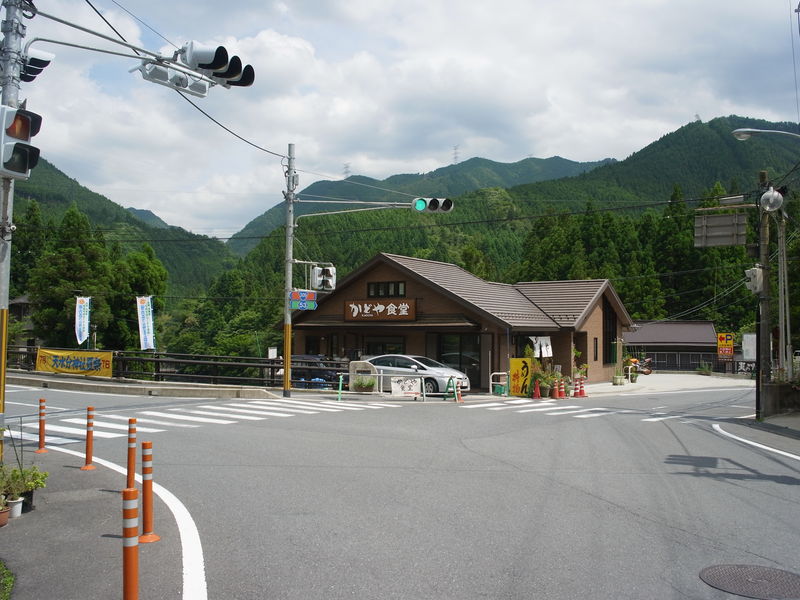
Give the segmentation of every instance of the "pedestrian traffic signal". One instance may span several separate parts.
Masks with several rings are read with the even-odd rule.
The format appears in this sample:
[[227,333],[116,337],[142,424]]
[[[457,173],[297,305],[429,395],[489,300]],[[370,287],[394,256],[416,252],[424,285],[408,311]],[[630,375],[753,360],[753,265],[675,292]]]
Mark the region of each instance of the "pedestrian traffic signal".
[[753,268],[745,270],[746,280],[746,287],[754,293],[760,293],[763,288],[763,271],[761,267],[757,266]]
[[138,69],[141,72],[143,79],[199,97],[205,97],[207,94],[209,83],[203,80],[201,76],[188,74],[168,67],[163,64],[151,62],[144,60]]
[[412,207],[415,212],[429,212],[446,213],[452,211],[453,207],[453,201],[448,198],[415,198],[412,202]]
[[336,268],[332,266],[319,267],[318,265],[311,268],[311,288],[327,291],[331,291],[335,289],[336,285]]
[[249,86],[253,84],[255,77],[254,70],[251,65],[244,65],[238,56],[229,57],[227,49],[223,46],[207,46],[191,40],[180,49],[181,60],[188,66],[201,72],[226,87],[233,86]]
[[38,162],[40,152],[39,149],[29,144],[30,139],[39,132],[42,120],[40,115],[23,109],[3,105],[0,109],[0,120],[3,128],[0,134],[0,149],[2,153],[0,169],[0,177],[27,180],[30,174],[30,170],[35,167]]
[[50,63],[55,58],[54,54],[29,48],[27,56],[23,57],[23,63],[20,74],[20,80],[23,82],[32,82]]

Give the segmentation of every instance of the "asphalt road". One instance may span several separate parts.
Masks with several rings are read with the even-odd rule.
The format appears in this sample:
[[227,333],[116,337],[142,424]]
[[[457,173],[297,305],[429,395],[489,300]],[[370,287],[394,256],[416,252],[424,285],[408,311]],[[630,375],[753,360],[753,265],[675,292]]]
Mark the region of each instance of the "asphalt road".
[[[492,400],[462,404],[398,402],[348,404],[295,394],[289,402],[114,397],[47,391],[49,403],[65,412],[51,415],[47,424],[80,429],[71,421],[91,401],[97,408],[96,422],[124,424],[131,415],[139,420],[139,439],[154,441],[156,481],[182,501],[199,530],[208,598],[357,599],[599,598],[632,599],[736,598],[704,583],[698,575],[706,567],[723,564],[762,565],[800,574],[800,493],[800,441],[751,428],[753,388],[727,390],[560,399],[556,404]],[[0,558],[21,566],[22,586],[16,599],[110,597],[84,574],[56,566],[70,557],[53,560],[53,539],[50,545],[51,576],[35,580],[26,573],[29,564],[3,540],[27,539],[30,553],[45,552],[55,524],[32,540],[26,528],[64,507],[46,500],[59,478],[74,480],[80,459],[52,452],[37,459],[53,473],[38,510],[0,531]],[[141,547],[144,567],[140,577],[147,598],[175,598],[181,589],[180,540],[168,508],[159,500],[155,508],[163,530],[161,542]],[[115,581],[114,539],[76,539],[75,550],[91,563],[95,554],[105,577]],[[99,426],[95,429],[120,436],[95,438],[95,456],[125,465],[125,431]],[[19,389],[8,394],[7,415],[35,414],[35,401],[42,391]],[[96,512],[110,505],[106,528],[117,533],[117,498],[97,503]],[[95,488],[119,489],[122,475],[98,472]],[[779,454],[723,436],[715,427],[784,452]],[[82,451],[82,443],[68,443],[76,434],[63,430],[61,448]]]

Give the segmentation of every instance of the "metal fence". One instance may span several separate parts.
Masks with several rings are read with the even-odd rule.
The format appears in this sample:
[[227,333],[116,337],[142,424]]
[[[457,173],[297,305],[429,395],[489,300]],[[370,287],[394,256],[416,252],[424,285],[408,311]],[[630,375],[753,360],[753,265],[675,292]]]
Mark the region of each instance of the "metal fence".
[[656,352],[647,354],[648,357],[652,357],[655,370],[672,371],[695,371],[704,367],[710,368],[712,372],[732,374],[751,374],[755,367],[754,363],[734,360],[719,360],[717,353],[675,352]]
[[[222,356],[124,351],[114,351],[112,365],[113,377],[162,382],[178,382],[276,387],[283,385],[283,359],[269,359],[257,357]],[[337,379],[336,374],[347,371],[348,361],[292,359],[292,387],[318,387],[329,386]],[[9,346],[8,351],[8,367],[30,370],[35,368],[37,347]]]

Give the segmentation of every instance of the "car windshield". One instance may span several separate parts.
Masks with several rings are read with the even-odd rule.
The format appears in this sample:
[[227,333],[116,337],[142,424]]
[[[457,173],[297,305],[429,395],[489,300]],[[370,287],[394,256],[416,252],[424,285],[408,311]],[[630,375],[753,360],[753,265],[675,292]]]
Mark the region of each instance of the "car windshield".
[[446,366],[434,360],[427,357],[421,356],[412,356],[410,357],[428,367],[442,368],[446,368]]

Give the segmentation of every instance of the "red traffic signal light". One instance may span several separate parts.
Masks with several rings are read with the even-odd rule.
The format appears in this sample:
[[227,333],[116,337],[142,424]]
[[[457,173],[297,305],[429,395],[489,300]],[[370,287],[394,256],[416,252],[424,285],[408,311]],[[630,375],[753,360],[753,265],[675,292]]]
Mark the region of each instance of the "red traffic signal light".
[[40,115],[26,110],[2,105],[0,109],[0,121],[3,127],[0,142],[0,148],[2,152],[0,168],[0,177],[19,179],[28,179],[31,169],[35,167],[38,162],[40,152],[39,149],[29,144],[30,139],[39,133],[42,119]]

